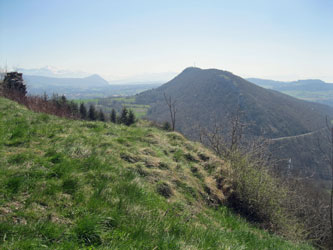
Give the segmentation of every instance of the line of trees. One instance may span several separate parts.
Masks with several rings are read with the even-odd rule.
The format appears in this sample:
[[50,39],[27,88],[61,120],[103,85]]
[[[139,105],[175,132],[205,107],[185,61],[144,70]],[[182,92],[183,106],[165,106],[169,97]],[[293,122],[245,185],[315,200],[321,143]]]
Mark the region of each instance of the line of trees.
[[41,112],[63,117],[74,119],[79,119],[93,121],[100,121],[105,122],[109,120],[114,123],[123,124],[130,126],[136,122],[136,118],[133,111],[124,107],[119,116],[113,108],[109,118],[109,119],[102,110],[97,110],[93,104],[88,107],[82,102],[80,105],[72,100],[68,100],[64,95],[60,96],[54,93],[50,99],[45,93],[41,96],[27,96],[26,86],[23,80],[22,74],[15,72],[0,74],[5,76],[3,78],[0,82],[0,95],[15,101],[26,106],[28,108],[36,112]]
[[[136,118],[134,112],[130,109],[125,108],[124,106],[119,116],[113,108],[110,114],[109,121],[113,123],[122,124],[129,126],[135,123],[136,122]],[[96,121],[97,120],[105,122],[108,120],[106,116],[102,110],[97,111],[94,105],[90,105],[88,109],[86,107],[84,103],[81,103],[79,109],[79,117],[84,120]]]
[[135,123],[136,121],[135,115],[133,111],[130,109],[128,109],[125,107],[124,106],[120,114],[121,115],[117,115],[116,111],[113,109],[112,109],[110,117],[110,121],[114,123],[123,124],[129,126]]

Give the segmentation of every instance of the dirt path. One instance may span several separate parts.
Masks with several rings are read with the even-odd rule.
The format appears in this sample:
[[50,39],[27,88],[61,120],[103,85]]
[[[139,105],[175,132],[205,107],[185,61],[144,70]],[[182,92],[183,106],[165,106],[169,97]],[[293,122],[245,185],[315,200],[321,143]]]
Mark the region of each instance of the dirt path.
[[298,135],[293,136],[289,136],[276,138],[271,139],[271,141],[278,141],[290,139],[295,139],[303,137],[310,136],[324,130],[325,129],[327,128],[321,128],[321,129],[306,133]]

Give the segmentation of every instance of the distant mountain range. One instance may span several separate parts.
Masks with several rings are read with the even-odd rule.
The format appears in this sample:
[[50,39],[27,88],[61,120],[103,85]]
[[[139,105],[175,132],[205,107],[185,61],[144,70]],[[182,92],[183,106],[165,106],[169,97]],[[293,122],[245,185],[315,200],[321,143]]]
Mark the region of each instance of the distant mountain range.
[[[256,85],[229,72],[215,69],[204,70],[192,67],[186,69],[175,78],[158,88],[146,91],[136,96],[136,103],[151,105],[147,118],[161,122],[169,120],[169,111],[164,99],[164,93],[177,102],[177,114],[176,129],[193,139],[198,139],[198,127],[212,128],[216,121],[222,125],[226,125],[228,117],[239,107],[243,114],[243,121],[248,125],[245,133],[250,136],[263,136],[267,138],[274,138],[287,137],[309,133],[319,130],[325,126],[325,116],[333,117],[333,109],[327,106],[297,99],[273,90],[265,89]],[[284,140],[276,142],[280,146],[271,149],[281,159],[292,159],[296,168],[326,169],[316,172],[323,176],[327,174],[326,167],[319,152],[311,145],[301,145],[290,143],[284,144]],[[313,156],[307,158],[307,154]]]
[[[148,73],[134,74],[130,75],[108,74],[104,74],[102,77],[112,84],[122,84],[131,85],[143,83],[156,83],[158,82],[163,83],[171,79],[178,74],[175,72],[167,71],[169,72]],[[25,75],[42,76],[46,77],[59,78],[84,78],[90,76],[91,74],[86,72],[80,71],[76,71],[64,69],[60,69],[56,67],[50,66],[45,66],[40,68],[30,68],[30,69],[18,67],[14,68],[13,70],[24,74]]]
[[128,83],[120,85],[114,84],[112,85],[107,81],[97,74],[82,78],[65,78],[53,77],[39,76],[23,74],[24,79],[27,86],[28,94],[35,95],[41,95],[45,93],[50,96],[55,93],[60,95],[64,95],[71,99],[82,99],[104,97],[112,96],[117,95],[133,95],[138,93],[161,85],[161,83],[143,83],[145,82],[137,83]]
[[109,86],[109,83],[101,77],[97,74],[82,78],[58,78],[41,76],[25,75],[24,74],[24,79],[27,83],[28,87],[36,89],[55,88],[53,89],[60,88],[64,88],[62,89],[70,88],[87,89],[91,88],[91,89],[107,87]]
[[30,75],[41,76],[57,78],[81,78],[89,76],[90,74],[85,72],[79,71],[74,71],[62,69],[59,69],[55,67],[49,66],[44,66],[46,67],[28,69],[24,68],[14,68],[14,70],[24,74],[25,75]]
[[288,82],[270,80],[255,78],[248,78],[247,80],[260,86],[266,88],[276,90],[294,97],[306,100],[312,101],[329,105],[333,107],[333,83],[327,83],[321,80],[317,79],[300,80],[296,81]]

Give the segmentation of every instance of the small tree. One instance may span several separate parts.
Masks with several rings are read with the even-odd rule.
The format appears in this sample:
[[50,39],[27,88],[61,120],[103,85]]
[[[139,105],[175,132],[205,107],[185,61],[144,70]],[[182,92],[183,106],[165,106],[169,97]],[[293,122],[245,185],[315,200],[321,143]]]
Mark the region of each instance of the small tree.
[[94,121],[97,119],[96,111],[94,105],[90,105],[88,113],[88,116],[89,120]]
[[65,107],[67,104],[67,97],[66,99],[65,95],[62,95],[60,99],[60,102],[63,107]]
[[121,124],[127,124],[127,118],[128,120],[127,114],[128,116],[128,111],[126,107],[125,106],[122,110],[119,121]]
[[10,72],[5,75],[3,82],[3,86],[4,90],[7,94],[13,95],[25,96],[27,92],[26,87],[23,80],[22,73],[14,72]]
[[172,130],[173,131],[175,130],[176,118],[177,109],[176,106],[176,100],[172,100],[171,96],[167,97],[165,93],[164,94],[165,101],[169,109],[170,114],[171,118]]
[[105,122],[105,116],[102,110],[100,110],[99,113],[98,118],[99,116],[99,120]]
[[[242,122],[242,113],[239,106],[235,112],[236,113],[232,113],[228,120],[227,124],[220,124],[215,116],[214,123],[213,121],[211,128],[199,128],[200,141],[204,144],[209,146],[218,156],[225,158],[229,158],[233,153],[237,151],[241,151],[245,152],[249,150],[254,145],[246,145],[244,150],[240,148],[246,144],[243,140],[244,130],[247,125]],[[260,144],[256,142],[256,144],[261,145],[261,142]]]
[[117,120],[116,113],[115,109],[112,109],[111,115],[110,116],[110,120],[112,123],[116,123],[116,118]]
[[169,122],[167,121],[163,123],[163,129],[167,131],[170,131],[171,130],[171,126]]
[[51,101],[54,106],[55,106],[57,110],[60,110],[62,107],[59,95],[55,93],[54,92],[51,98]]
[[135,115],[133,111],[131,110],[129,110],[128,117],[126,123],[127,126],[129,126],[135,123]]
[[81,119],[86,119],[87,117],[87,110],[83,102],[82,104],[81,102],[80,107],[80,115]]
[[72,100],[69,104],[70,109],[73,116],[76,117],[78,116],[79,110],[78,104],[73,101]]
[[46,102],[47,100],[48,102],[48,96],[46,92],[44,91],[43,95],[42,96],[42,100]]

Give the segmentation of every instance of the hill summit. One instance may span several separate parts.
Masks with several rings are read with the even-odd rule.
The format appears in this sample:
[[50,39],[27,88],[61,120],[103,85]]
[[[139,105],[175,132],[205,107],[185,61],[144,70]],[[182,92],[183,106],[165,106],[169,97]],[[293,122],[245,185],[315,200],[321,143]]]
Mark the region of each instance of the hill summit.
[[149,118],[160,121],[168,120],[168,110],[163,97],[164,93],[176,100],[178,112],[178,121],[176,125],[177,129],[187,135],[194,136],[191,131],[193,130],[193,125],[210,126],[214,120],[224,123],[226,118],[238,109],[242,110],[244,122],[249,123],[248,132],[255,135],[264,135],[265,137],[272,138],[295,135],[309,132],[321,128],[325,120],[325,115],[333,115],[333,109],[323,105],[302,101],[272,90],[268,90],[251,83],[229,72],[215,69],[204,69],[191,67],[186,69],[175,78],[158,88],[141,93],[137,97],[137,102],[150,104],[152,107],[148,114]]

